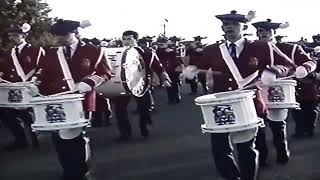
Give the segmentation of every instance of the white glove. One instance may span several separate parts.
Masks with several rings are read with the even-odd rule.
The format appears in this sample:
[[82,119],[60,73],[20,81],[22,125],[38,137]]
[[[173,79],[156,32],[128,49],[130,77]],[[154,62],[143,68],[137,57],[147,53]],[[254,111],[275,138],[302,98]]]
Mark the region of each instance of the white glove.
[[31,96],[34,96],[39,94],[39,90],[37,86],[35,84],[31,83],[28,83],[24,85],[27,87],[28,91]]
[[163,85],[166,87],[171,87],[171,81],[170,81],[167,79],[163,81]]
[[86,83],[85,82],[81,82],[76,85],[76,90],[80,92],[80,93],[84,93],[92,90],[92,87]]
[[35,77],[35,76],[31,78],[31,82],[36,85],[38,85],[42,82],[38,80],[38,77]]
[[308,74],[308,73],[307,69],[303,66],[299,66],[296,68],[295,75],[297,78],[303,78],[307,76]]
[[174,51],[174,50],[170,48],[166,48],[165,50],[166,52],[170,52]]
[[190,65],[188,66],[184,69],[182,73],[185,78],[189,80],[195,79],[193,78],[197,75],[198,71],[197,67],[193,65]]
[[171,83],[171,79],[170,79],[168,74],[164,72],[164,73],[161,74],[160,78],[162,82],[165,87],[171,87],[172,81]]
[[196,52],[199,52],[203,51],[203,48],[196,48]]
[[266,85],[269,85],[276,81],[276,74],[268,70],[264,70],[261,75],[261,82]]

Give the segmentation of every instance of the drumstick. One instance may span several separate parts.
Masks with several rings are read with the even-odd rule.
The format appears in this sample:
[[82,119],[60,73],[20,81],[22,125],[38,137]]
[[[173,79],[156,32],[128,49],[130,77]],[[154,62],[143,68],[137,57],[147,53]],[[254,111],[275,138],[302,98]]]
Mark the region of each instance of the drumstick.
[[260,82],[261,84],[261,81],[258,81],[254,83],[247,86],[245,86],[234,91],[239,91],[243,90],[257,86]]
[[55,96],[63,95],[71,93],[75,93],[75,91],[67,91],[58,93],[50,95],[49,94],[50,97]]
[[[237,89],[237,90],[241,90],[250,88],[256,86],[261,83],[262,83],[261,80],[258,81],[250,85],[242,87],[242,88]],[[276,79],[277,80],[284,80],[292,78],[296,77],[295,76],[295,74],[289,76]]]
[[293,75],[288,76],[276,79],[277,80],[283,80],[290,79],[296,77],[294,73]]
[[2,81],[6,83],[14,84],[15,83],[2,79],[0,76],[0,81]]

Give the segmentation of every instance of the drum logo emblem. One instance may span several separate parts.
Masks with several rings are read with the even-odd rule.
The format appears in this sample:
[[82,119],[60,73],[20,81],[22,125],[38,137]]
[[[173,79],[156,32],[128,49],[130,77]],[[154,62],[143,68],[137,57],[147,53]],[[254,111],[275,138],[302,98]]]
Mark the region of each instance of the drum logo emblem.
[[23,98],[23,97],[22,93],[20,89],[10,89],[10,91],[8,93],[8,101],[14,103],[18,103],[22,102]]
[[45,110],[46,112],[46,120],[50,123],[57,123],[66,122],[66,115],[64,111],[64,107],[63,109],[62,104],[50,104],[48,105],[47,105]]
[[271,86],[273,87],[269,87],[268,90],[268,101],[271,102],[283,102],[285,97],[283,89],[281,86]]
[[224,125],[235,124],[235,115],[233,110],[231,106],[232,105],[219,105],[217,106],[213,106],[213,108],[212,112],[214,113],[215,121],[217,125]]

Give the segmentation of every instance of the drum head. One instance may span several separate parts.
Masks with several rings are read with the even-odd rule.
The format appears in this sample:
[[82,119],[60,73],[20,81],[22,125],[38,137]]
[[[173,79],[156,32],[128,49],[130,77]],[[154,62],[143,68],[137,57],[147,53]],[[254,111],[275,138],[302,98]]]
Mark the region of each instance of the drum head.
[[122,63],[121,75],[121,79],[125,88],[132,92],[133,95],[139,97],[143,96],[148,87],[148,78],[144,61],[141,54],[134,48],[129,48],[131,49],[127,49],[123,56]]
[[267,118],[272,121],[283,121],[287,118],[288,114],[288,109],[268,109]]
[[230,133],[230,137],[232,142],[235,143],[243,143],[248,141],[255,137],[256,134],[258,130],[258,127],[255,127],[253,128],[241,131],[233,132]]

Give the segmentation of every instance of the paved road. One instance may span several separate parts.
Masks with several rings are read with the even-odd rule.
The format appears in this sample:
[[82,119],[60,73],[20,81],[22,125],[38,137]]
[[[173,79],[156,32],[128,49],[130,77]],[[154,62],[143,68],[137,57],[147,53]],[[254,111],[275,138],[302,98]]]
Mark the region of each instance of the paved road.
[[[187,95],[188,90],[185,86],[182,91],[183,95],[183,102],[175,106],[170,106],[166,104],[166,95],[164,89],[157,90],[155,94],[157,105],[157,110],[153,115],[154,125],[150,139],[144,139],[140,136],[137,122],[138,118],[136,114],[130,113],[130,116],[134,131],[134,139],[131,143],[117,144],[111,140],[117,135],[115,124],[109,127],[93,128],[89,129],[88,133],[91,138],[91,143],[93,154],[92,165],[94,174],[97,180],[191,180],[222,180],[218,177],[210,152],[209,136],[201,133],[200,126],[202,122],[200,108],[193,104],[195,96]],[[43,133],[40,137],[40,149],[34,149],[30,148],[25,150],[11,153],[4,152],[0,152],[0,180],[58,180],[61,172],[54,150],[48,136]],[[260,170],[260,180],[320,180],[320,135],[316,134],[315,138],[301,140],[289,139],[292,157],[288,165],[284,166],[275,164],[275,152],[272,146],[270,130],[268,130],[268,144],[270,148],[270,155],[269,162],[271,166]],[[12,139],[5,128],[0,128],[0,146],[3,146]],[[292,134],[293,128],[293,123],[289,120],[288,125],[289,134]],[[135,106],[134,101],[130,105],[130,112],[133,110]]]

